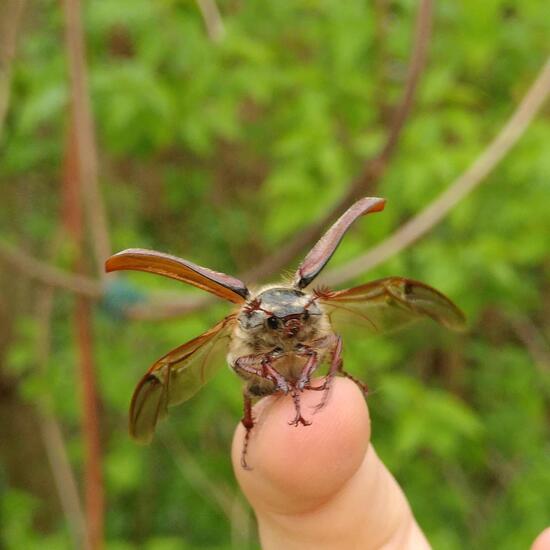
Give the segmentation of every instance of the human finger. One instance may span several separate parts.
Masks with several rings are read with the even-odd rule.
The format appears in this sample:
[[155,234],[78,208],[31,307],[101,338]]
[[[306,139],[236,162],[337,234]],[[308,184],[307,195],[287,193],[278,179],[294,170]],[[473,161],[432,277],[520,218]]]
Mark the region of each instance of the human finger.
[[289,396],[275,396],[264,399],[253,409],[258,423],[252,430],[247,459],[253,470],[244,470],[239,463],[245,432],[241,425],[236,429],[233,448],[233,459],[237,480],[256,512],[263,549],[276,548],[378,548],[385,544],[397,548],[429,548],[397,483],[379,459],[370,443],[371,426],[368,411],[362,394],[349,379],[335,378],[328,404],[317,414],[307,414],[320,400],[319,392],[307,391],[302,394],[301,404],[304,416],[313,423],[309,426],[290,427],[287,422],[294,417],[294,404]]

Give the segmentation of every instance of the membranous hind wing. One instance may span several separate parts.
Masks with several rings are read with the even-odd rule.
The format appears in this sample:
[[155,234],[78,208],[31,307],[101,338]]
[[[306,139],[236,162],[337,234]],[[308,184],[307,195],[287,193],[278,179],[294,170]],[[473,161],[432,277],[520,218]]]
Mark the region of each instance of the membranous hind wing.
[[131,402],[129,427],[131,436],[140,443],[146,444],[151,441],[158,421],[166,416],[168,407],[184,402],[190,398],[224,365],[230,336],[236,320],[236,314],[231,314],[203,334],[169,352],[153,365],[139,383],[135,391]]
[[317,291],[320,302],[324,307],[336,332],[344,331],[356,327],[378,334],[398,329],[416,320],[428,317],[448,328],[455,330],[464,329],[465,317],[459,308],[444,295],[435,289],[421,282],[399,277],[390,277],[371,282],[354,288],[337,291],[325,290]]

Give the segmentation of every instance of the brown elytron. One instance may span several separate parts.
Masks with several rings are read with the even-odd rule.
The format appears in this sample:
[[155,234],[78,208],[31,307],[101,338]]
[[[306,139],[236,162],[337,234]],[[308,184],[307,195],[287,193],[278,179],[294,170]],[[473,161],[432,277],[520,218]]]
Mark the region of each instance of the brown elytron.
[[[205,333],[169,352],[152,366],[139,383],[133,395],[130,410],[130,434],[141,443],[150,442],[158,421],[166,415],[169,406],[176,405],[192,397],[215,373],[223,364],[225,354],[230,367],[245,380],[243,424],[247,432],[241,460],[243,467],[247,467],[246,454],[249,437],[254,424],[251,405],[254,399],[277,393],[292,395],[296,413],[290,424],[307,426],[311,423],[301,415],[300,394],[308,390],[323,391],[318,408],[326,404],[333,378],[337,374],[351,378],[366,393],[366,386],[347,373],[343,368],[341,331],[349,324],[369,332],[382,332],[397,328],[417,319],[428,317],[451,329],[460,329],[464,324],[464,315],[451,301],[438,291],[420,282],[399,277],[389,277],[346,290],[307,289],[329,260],[350,225],[360,216],[383,210],[385,199],[367,197],[358,201],[343,214],[310,251],[297,270],[292,282],[264,286],[257,291],[250,291],[242,281],[167,254],[141,249],[128,249],[108,258],[105,270],[137,270],[155,273],[191,284],[236,304],[239,308]],[[322,384],[314,388],[310,383],[313,374],[322,364],[328,364],[328,371]]]

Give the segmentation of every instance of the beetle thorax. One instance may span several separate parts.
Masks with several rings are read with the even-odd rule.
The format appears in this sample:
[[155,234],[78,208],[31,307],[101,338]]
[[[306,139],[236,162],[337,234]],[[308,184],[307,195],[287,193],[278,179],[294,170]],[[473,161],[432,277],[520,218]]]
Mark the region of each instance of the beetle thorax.
[[274,287],[262,291],[248,301],[239,314],[238,318],[240,334],[254,350],[261,351],[270,350],[277,347],[285,351],[292,351],[297,344],[313,340],[319,336],[324,316],[322,311],[316,302],[316,296],[292,288]]

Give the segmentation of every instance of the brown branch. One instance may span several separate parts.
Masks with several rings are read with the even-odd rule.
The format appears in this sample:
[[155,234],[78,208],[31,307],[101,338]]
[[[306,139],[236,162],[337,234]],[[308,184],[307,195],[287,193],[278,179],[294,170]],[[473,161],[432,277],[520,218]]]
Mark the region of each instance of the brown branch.
[[77,152],[79,163],[79,171],[88,222],[92,237],[92,244],[96,260],[96,266],[100,281],[105,277],[104,262],[111,253],[110,239],[107,223],[107,218],[98,183],[98,166],[94,127],[88,90],[88,84],[84,35],[80,12],[80,0],[62,0],[65,18],[65,37],[71,87],[71,100],[75,129],[77,137]]
[[103,549],[104,523],[104,497],[99,419],[98,395],[93,354],[92,316],[90,300],[79,295],[76,299],[75,310],[76,338],[79,351],[80,373],[82,388],[83,404],[83,413],[82,424],[86,450],[85,473],[85,493],[87,523],[90,545],[93,550]]
[[[104,528],[104,498],[99,419],[99,399],[94,365],[92,317],[91,304],[89,298],[77,294],[75,301],[73,323],[75,331],[75,340],[78,353],[79,370],[78,374],[81,382],[82,396],[82,432],[85,448],[85,465],[84,480],[87,530],[91,549],[96,550],[103,548]],[[75,264],[76,271],[82,272],[85,267],[85,259],[82,248],[82,243],[84,232],[82,201],[83,185],[79,142],[81,135],[78,130],[74,116],[70,116],[64,160],[64,184],[63,189],[64,223],[67,230],[71,235],[80,252]]]
[[17,249],[5,242],[0,241],[0,260],[7,264],[9,268],[12,268],[30,278],[38,281],[45,285],[62,289],[88,297],[92,299],[97,299],[101,297],[103,293],[101,284],[89,277],[82,275],[72,273],[61,269],[37,259],[22,251]]
[[351,184],[343,197],[319,220],[302,230],[295,238],[257,266],[244,274],[242,278],[247,281],[257,281],[279,271],[295,258],[299,253],[319,239],[329,224],[354,202],[368,191],[382,178],[395,151],[405,123],[411,111],[417,86],[425,64],[427,49],[431,33],[432,9],[432,0],[422,0],[419,5],[415,28],[412,51],[403,96],[393,115],[388,132],[387,140],[378,154],[366,163],[362,172]]
[[430,230],[446,216],[458,202],[479,185],[519,140],[547,98],[550,93],[550,57],[540,71],[536,79],[513,114],[498,134],[467,170],[462,174],[442,193],[417,215],[404,224],[380,244],[372,248],[365,254],[339,268],[334,269],[320,277],[323,283],[333,285],[341,284],[379,265],[413,243]]
[[12,64],[15,53],[16,45],[17,31],[23,10],[24,0],[5,0],[2,6],[2,10],[0,20],[0,138],[2,135],[2,130],[9,103],[11,83]]

